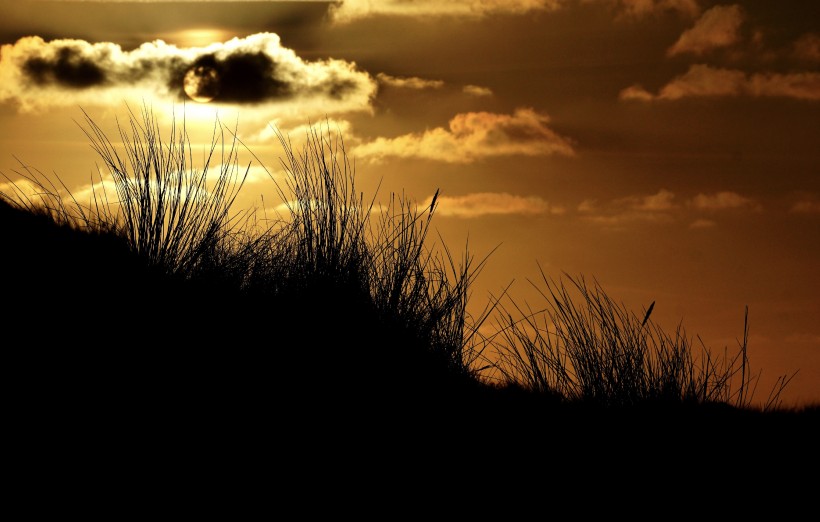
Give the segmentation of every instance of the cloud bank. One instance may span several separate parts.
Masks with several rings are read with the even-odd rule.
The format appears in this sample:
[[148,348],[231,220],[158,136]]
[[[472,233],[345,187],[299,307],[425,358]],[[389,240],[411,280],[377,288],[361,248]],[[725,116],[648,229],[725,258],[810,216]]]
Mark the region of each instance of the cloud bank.
[[718,68],[703,64],[695,64],[684,74],[675,78],[661,89],[657,94],[653,94],[638,84],[629,87],[621,91],[620,98],[626,100],[652,101],[657,100],[676,100],[692,97],[736,97],[740,96],[759,97],[781,97],[813,101],[820,100],[820,72],[758,73],[748,74],[741,70]]
[[520,108],[511,115],[483,112],[473,112],[456,115],[449,123],[449,128],[438,127],[421,133],[414,133],[392,138],[381,138],[359,145],[352,152],[357,158],[378,161],[388,157],[411,158],[420,158],[453,163],[469,163],[489,157],[519,155],[537,156],[556,155],[573,156],[575,153],[569,140],[557,134],[547,126],[550,118],[529,108]]
[[[124,98],[149,96],[179,102],[189,99],[192,89],[203,89],[219,103],[237,105],[271,105],[296,111],[318,110],[324,113],[369,110],[377,88],[376,81],[365,72],[359,71],[354,63],[332,59],[309,62],[301,59],[295,52],[282,46],[278,34],[260,33],[198,48],[179,48],[158,39],[127,52],[115,43],[90,43],[82,40],[62,39],[47,41],[35,36],[22,38],[13,44],[0,47],[0,102],[15,102],[21,111],[40,110],[55,106],[120,104]],[[186,95],[185,75],[195,69],[206,74],[194,78],[209,79],[206,86],[202,81],[189,83]]]
[[763,207],[755,200],[732,191],[722,191],[711,193],[700,193],[680,204],[676,203],[676,194],[666,189],[660,189],[657,193],[645,195],[634,195],[616,199],[602,205],[593,200],[585,200],[579,204],[577,210],[584,220],[609,227],[621,227],[629,223],[643,222],[656,223],[672,223],[682,221],[691,221],[689,227],[694,229],[711,228],[718,224],[713,220],[703,217],[705,213],[711,217],[722,212],[759,212]]

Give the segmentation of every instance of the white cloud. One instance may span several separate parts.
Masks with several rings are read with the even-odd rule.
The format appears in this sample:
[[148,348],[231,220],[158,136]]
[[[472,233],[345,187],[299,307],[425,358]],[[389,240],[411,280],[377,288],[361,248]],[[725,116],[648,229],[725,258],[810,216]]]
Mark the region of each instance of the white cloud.
[[718,5],[703,13],[694,26],[683,33],[673,46],[668,49],[667,54],[671,56],[684,53],[702,54],[713,49],[732,45],[738,42],[740,38],[740,29],[744,16],[740,5]]
[[470,163],[480,159],[497,156],[524,155],[532,156],[551,155],[573,156],[575,153],[569,140],[559,135],[547,126],[550,120],[547,115],[538,113],[529,108],[519,108],[511,115],[477,112],[459,114],[449,121],[449,128],[438,127],[421,133],[408,134],[393,138],[380,137],[373,141],[359,145],[352,151],[356,158],[378,161],[388,157],[410,158],[414,157],[454,163]]

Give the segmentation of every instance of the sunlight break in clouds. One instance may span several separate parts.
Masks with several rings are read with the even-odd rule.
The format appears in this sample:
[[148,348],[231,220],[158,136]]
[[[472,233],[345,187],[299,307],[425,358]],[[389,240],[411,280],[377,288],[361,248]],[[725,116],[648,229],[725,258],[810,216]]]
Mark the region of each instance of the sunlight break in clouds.
[[633,85],[621,91],[620,98],[626,100],[650,101],[657,100],[677,100],[689,97],[718,97],[739,96],[762,97],[782,97],[813,101],[820,100],[820,73],[813,72],[775,73],[757,73],[749,75],[739,70],[716,68],[703,64],[695,64],[684,74],[674,79],[662,88],[656,96],[639,85]]
[[557,154],[567,156],[574,156],[574,151],[568,139],[560,136],[546,126],[549,120],[547,115],[537,113],[531,108],[520,108],[512,115],[478,112],[458,114],[450,120],[448,129],[438,127],[420,134],[414,133],[392,138],[380,137],[373,141],[359,145],[352,151],[356,157],[376,161],[389,157],[409,158],[414,157],[454,163],[470,163],[478,159],[497,156],[524,155],[532,156]]
[[724,6],[718,5],[703,13],[692,28],[684,32],[673,46],[668,49],[667,54],[671,56],[684,53],[702,54],[713,49],[728,46],[738,42],[740,38],[740,27],[743,21],[744,15],[739,5]]
[[261,33],[199,48],[179,48],[159,40],[143,44],[132,51],[124,51],[115,43],[90,43],[82,40],[60,39],[47,42],[39,37],[26,37],[0,48],[0,102],[15,102],[22,112],[46,109],[55,106],[120,104],[124,98],[141,99],[151,95],[180,103],[188,98],[183,87],[183,79],[192,68],[201,67],[212,72],[218,83],[214,86],[215,102],[236,105],[271,106],[283,112],[313,111],[323,114],[338,112],[369,110],[377,88],[376,82],[365,72],[358,71],[354,63],[332,59],[309,62],[303,60],[290,49],[281,46],[279,36],[272,33]]
[[[439,196],[437,200],[436,214],[440,216],[446,216],[464,218],[474,218],[487,215],[529,215],[548,214],[559,215],[565,212],[564,207],[552,206],[540,197],[532,196],[517,196],[507,193],[474,193],[461,196],[450,197],[446,196]],[[433,198],[429,198],[423,207],[431,204]]]

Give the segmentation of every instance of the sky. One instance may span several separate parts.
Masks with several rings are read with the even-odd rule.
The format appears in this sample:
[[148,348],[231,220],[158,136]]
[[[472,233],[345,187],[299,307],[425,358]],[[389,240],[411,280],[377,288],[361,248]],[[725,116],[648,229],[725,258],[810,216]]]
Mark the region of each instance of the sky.
[[459,256],[466,252],[488,262],[473,284],[470,308],[477,315],[507,288],[509,297],[534,309],[543,308],[541,272],[555,281],[568,275],[598,282],[610,297],[639,315],[654,301],[653,319],[671,333],[679,325],[717,353],[734,353],[743,334],[745,308],[749,311],[749,355],[754,373],[760,372],[756,400],[765,400],[777,377],[795,375],[780,397],[787,406],[820,402],[820,14],[818,1],[596,0],[388,0],[207,2],[0,0],[0,171],[13,181],[28,167],[60,178],[75,195],[88,194],[91,181],[105,176],[83,130],[84,111],[114,138],[129,109],[151,108],[163,126],[183,117],[197,151],[210,142],[216,117],[235,131],[247,148],[243,161],[253,163],[238,205],[272,207],[283,154],[276,129],[298,141],[313,124],[339,135],[355,166],[358,189],[381,199],[394,192],[425,206],[440,189],[432,239]]

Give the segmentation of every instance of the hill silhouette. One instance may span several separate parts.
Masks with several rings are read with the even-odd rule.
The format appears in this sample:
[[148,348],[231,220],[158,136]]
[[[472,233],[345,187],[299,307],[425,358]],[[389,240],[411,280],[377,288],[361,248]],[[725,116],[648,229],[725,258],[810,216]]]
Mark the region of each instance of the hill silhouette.
[[[380,213],[383,220],[369,236],[368,207],[359,203],[344,157],[334,156],[318,171],[310,154],[301,156],[288,149],[295,197],[291,221],[251,234],[235,227],[227,212],[232,192],[211,190],[205,213],[176,212],[152,182],[133,185],[136,204],[117,211],[71,214],[61,205],[42,206],[7,195],[0,197],[0,269],[4,282],[0,305],[10,420],[20,444],[46,446],[55,442],[89,450],[95,443],[106,447],[143,442],[167,452],[167,444],[227,444],[244,453],[276,442],[281,451],[307,451],[353,465],[354,454],[376,462],[383,453],[446,459],[489,453],[517,467],[530,462],[571,464],[580,461],[604,461],[623,466],[651,465],[660,453],[685,467],[687,458],[720,458],[727,437],[734,451],[749,451],[778,461],[815,451],[819,407],[760,409],[726,395],[696,395],[710,386],[721,393],[734,368],[701,382],[698,375],[667,367],[662,388],[638,386],[638,372],[615,375],[621,388],[558,388],[550,378],[517,380],[508,366],[501,381],[485,379],[475,345],[481,343],[465,316],[467,289],[475,270],[424,250],[424,241],[435,205],[420,213],[402,201]],[[92,133],[98,151],[123,186],[139,180],[139,172],[116,171],[122,165],[110,144]],[[166,161],[171,186],[203,180]],[[175,204],[201,204],[178,195],[196,193],[173,191]],[[622,331],[611,330],[607,343],[621,342]],[[636,323],[644,336],[651,310]],[[320,149],[328,143],[315,134],[309,142]],[[599,295],[596,305],[618,311]],[[617,354],[595,360],[607,363],[620,360]],[[535,377],[539,359],[527,371]],[[567,396],[576,389],[588,395]],[[100,442],[98,433],[112,434]]]

